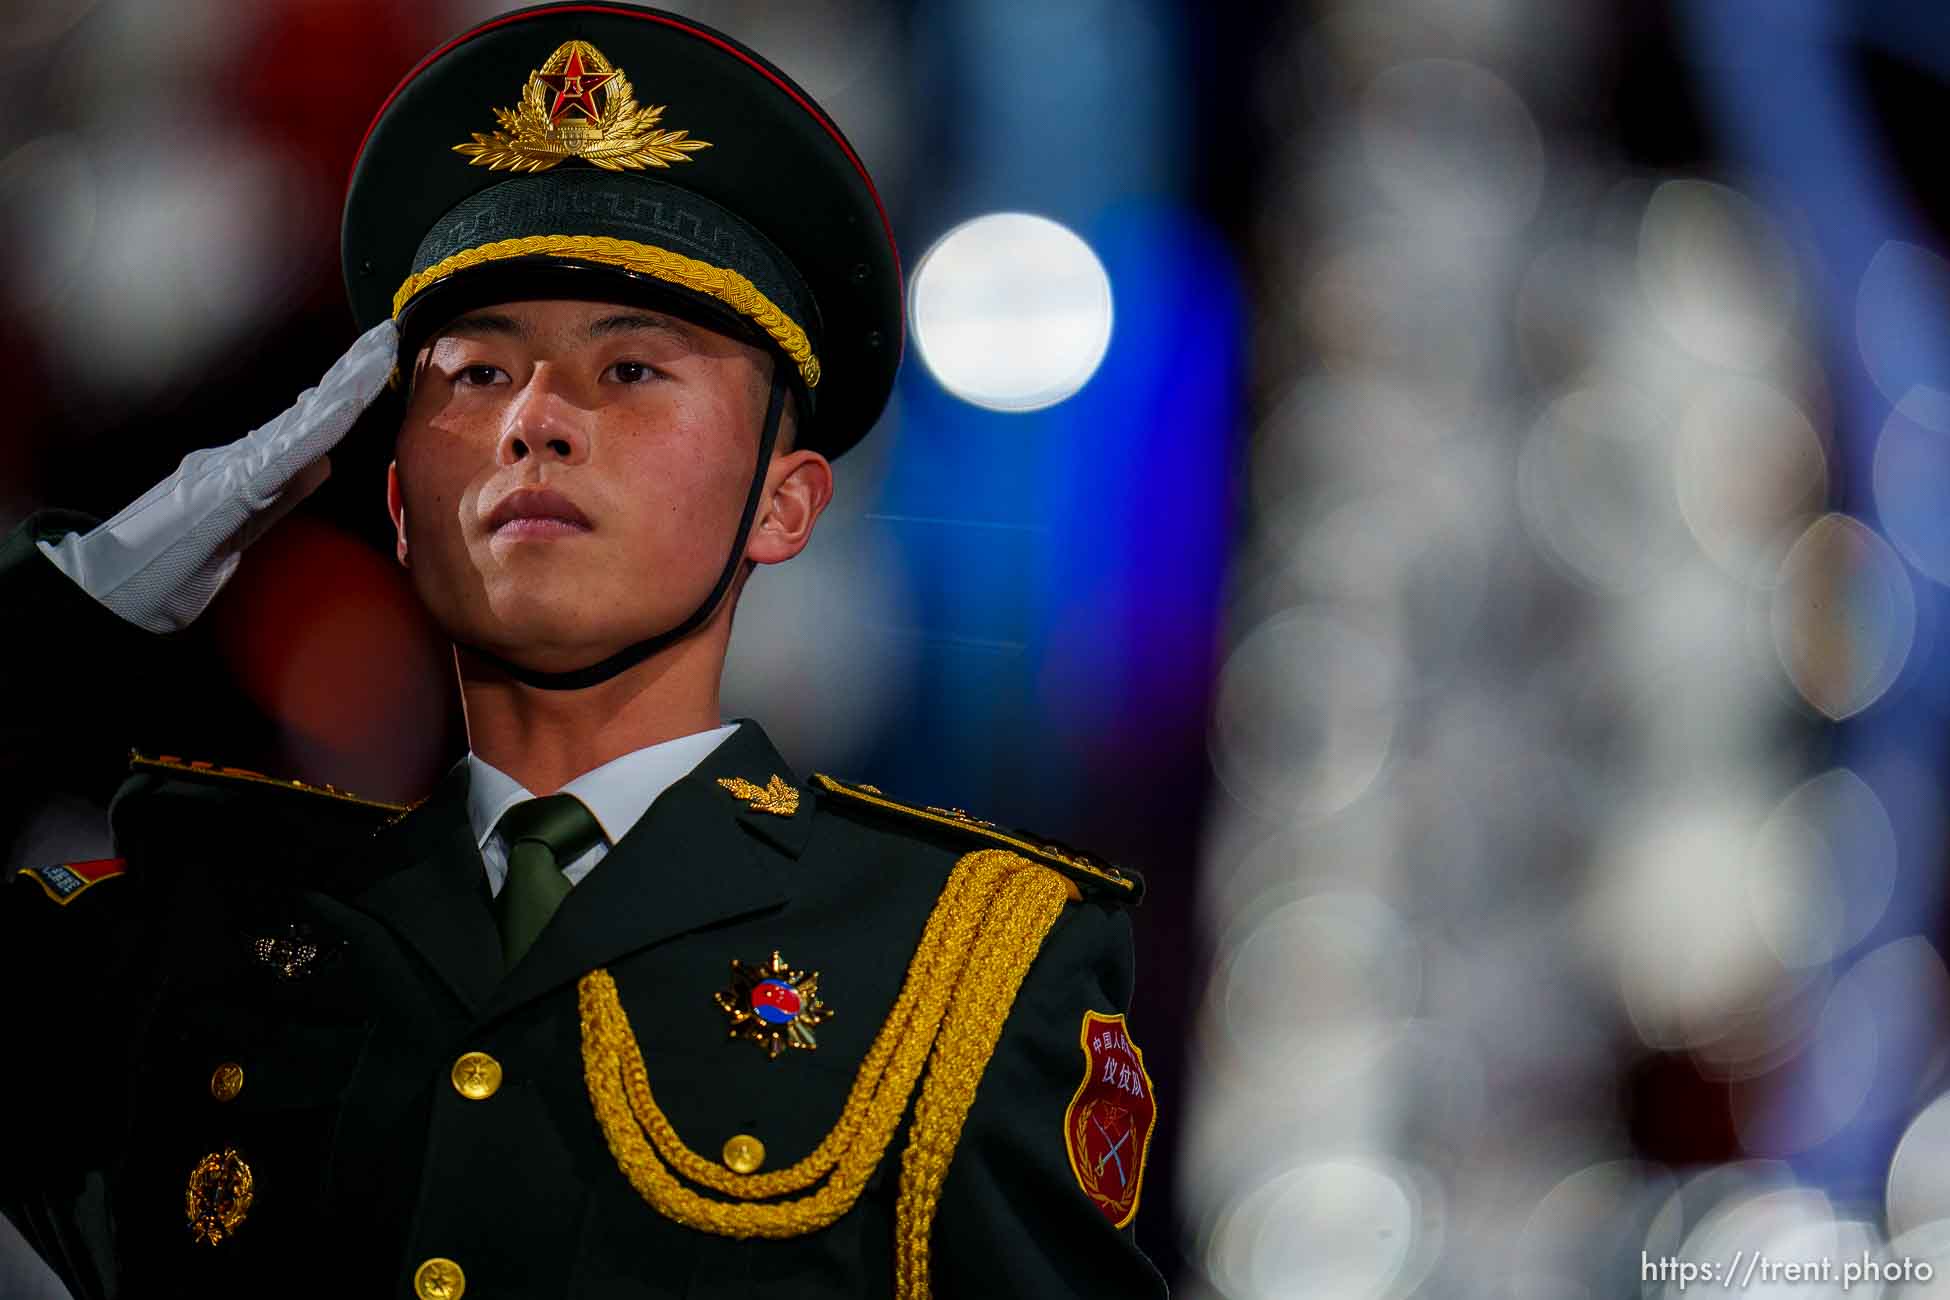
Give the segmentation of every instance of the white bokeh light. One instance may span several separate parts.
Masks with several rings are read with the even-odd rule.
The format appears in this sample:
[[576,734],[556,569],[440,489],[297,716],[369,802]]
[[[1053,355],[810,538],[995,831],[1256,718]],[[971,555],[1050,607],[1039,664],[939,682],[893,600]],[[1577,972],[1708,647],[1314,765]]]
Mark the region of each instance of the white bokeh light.
[[1867,525],[1847,514],[1830,513],[1812,522],[1783,558],[1772,596],[1771,620],[1780,663],[1802,698],[1830,719],[1844,719],[1872,705],[1894,684],[1914,644],[1917,630],[1916,604],[1907,569],[1893,548]]
[[1264,1300],[1389,1300],[1414,1293],[1439,1255],[1444,1235],[1444,1203],[1440,1187],[1425,1171],[1373,1157],[1330,1156],[1301,1162],[1250,1188],[1226,1209],[1211,1234],[1205,1264],[1226,1294]]
[[938,240],[916,265],[909,304],[914,338],[921,359],[944,388],[972,404],[999,411],[1024,412],[1048,407],[1075,394],[1093,376],[1108,348],[1113,318],[1111,286],[1103,265],[1089,245],[1067,227],[1038,215],[1012,212],[983,215],[958,225]]
[[1950,1098],[1950,1094],[1939,1096],[1911,1121],[1891,1160],[1887,1182],[1886,1205],[1891,1235],[1898,1235],[1934,1223],[1950,1223],[1950,1100]]

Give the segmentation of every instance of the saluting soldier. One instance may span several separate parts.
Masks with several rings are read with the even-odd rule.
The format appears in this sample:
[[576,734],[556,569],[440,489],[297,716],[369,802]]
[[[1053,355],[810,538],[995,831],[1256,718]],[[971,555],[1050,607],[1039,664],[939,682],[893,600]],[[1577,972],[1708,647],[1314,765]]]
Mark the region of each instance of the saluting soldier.
[[53,712],[94,689],[61,647],[180,630],[204,609],[256,536],[323,478],[326,454],[375,400],[395,404],[397,437],[384,489],[401,565],[454,648],[470,751],[424,800],[405,808],[218,765],[136,753],[111,815],[116,858],[23,868],[0,894],[10,1035],[1,1193],[8,1213],[78,1297],[281,1295],[472,1297],[1160,1296],[1164,1287],[1132,1237],[1158,1106],[1125,1016],[1134,985],[1128,920],[1141,880],[1059,843],[786,765],[755,720],[720,718],[719,683],[737,592],[755,565],[786,562],[806,545],[833,492],[830,463],[870,430],[890,391],[904,337],[897,251],[873,184],[840,129],[789,77],[735,40],[681,17],[620,4],[551,4],[489,20],[429,54],[383,104],[362,145],[344,210],[343,269],[362,337],[290,411],[234,444],[191,454],[171,477],[107,522],[42,511],[0,544],[0,605],[34,633],[5,638],[10,684]]

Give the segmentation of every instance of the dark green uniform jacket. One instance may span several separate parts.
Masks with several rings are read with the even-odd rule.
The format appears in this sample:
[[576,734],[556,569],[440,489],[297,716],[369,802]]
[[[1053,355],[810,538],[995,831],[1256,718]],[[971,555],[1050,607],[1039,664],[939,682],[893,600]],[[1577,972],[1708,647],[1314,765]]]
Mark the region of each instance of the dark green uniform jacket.
[[[410,811],[222,769],[136,758],[110,812],[120,865],[22,870],[0,892],[0,957],[9,994],[0,1202],[78,1297],[282,1295],[528,1297],[875,1297],[895,1294],[897,1209],[915,1101],[846,1210],[828,1225],[776,1240],[717,1235],[672,1221],[631,1184],[597,1116],[586,1068],[578,987],[597,968],[611,974],[657,1104],[682,1145],[715,1163],[740,1134],[763,1144],[761,1174],[794,1166],[833,1131],[953,870],[972,853],[1006,850],[1019,868],[1071,887],[1009,1006],[957,1005],[966,1041],[1000,1030],[933,1201],[927,1273],[937,1297],[1158,1297],[1164,1289],[1127,1226],[1156,1107],[1120,1020],[1133,992],[1127,904],[1137,882],[1029,840],[793,773],[748,719],[699,768],[670,787],[565,901],[533,949],[504,979],[484,869],[465,811],[465,762]],[[59,655],[66,640],[129,634],[31,547],[83,521],[45,513],[0,543],[0,608],[37,629],[32,648],[9,650],[10,694],[34,680],[44,701],[88,686],[66,680]],[[774,952],[795,972],[819,971],[816,1047],[778,1052],[739,1036],[714,995],[732,985],[731,962],[766,963]],[[978,986],[971,968],[936,991]]]

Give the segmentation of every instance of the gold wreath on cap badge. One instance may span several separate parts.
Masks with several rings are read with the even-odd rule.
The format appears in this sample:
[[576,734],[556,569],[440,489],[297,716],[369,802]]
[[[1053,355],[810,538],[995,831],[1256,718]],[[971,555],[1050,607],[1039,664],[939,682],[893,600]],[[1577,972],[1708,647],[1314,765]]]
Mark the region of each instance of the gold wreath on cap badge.
[[518,107],[493,110],[501,129],[490,134],[474,133],[471,141],[453,146],[453,150],[494,171],[541,172],[573,157],[611,171],[634,170],[690,161],[688,154],[711,146],[708,142],[690,138],[687,130],[658,130],[665,106],[638,106],[629,79],[588,42],[573,39],[559,46],[530,77]]
[[186,1192],[186,1210],[193,1239],[199,1243],[215,1245],[234,1233],[248,1214],[254,1195],[254,1179],[250,1167],[234,1148],[206,1155],[191,1171]]

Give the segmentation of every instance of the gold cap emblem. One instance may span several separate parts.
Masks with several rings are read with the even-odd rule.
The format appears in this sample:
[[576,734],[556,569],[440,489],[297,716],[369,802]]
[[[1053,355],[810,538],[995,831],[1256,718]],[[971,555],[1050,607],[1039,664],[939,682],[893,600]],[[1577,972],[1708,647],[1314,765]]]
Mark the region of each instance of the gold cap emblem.
[[502,129],[491,134],[474,133],[471,141],[453,146],[454,150],[493,170],[544,172],[571,157],[611,171],[636,170],[690,161],[688,154],[711,146],[707,141],[691,139],[687,130],[658,130],[665,106],[638,106],[629,79],[587,41],[571,40],[558,47],[529,79],[522,99],[516,108],[493,110]]

